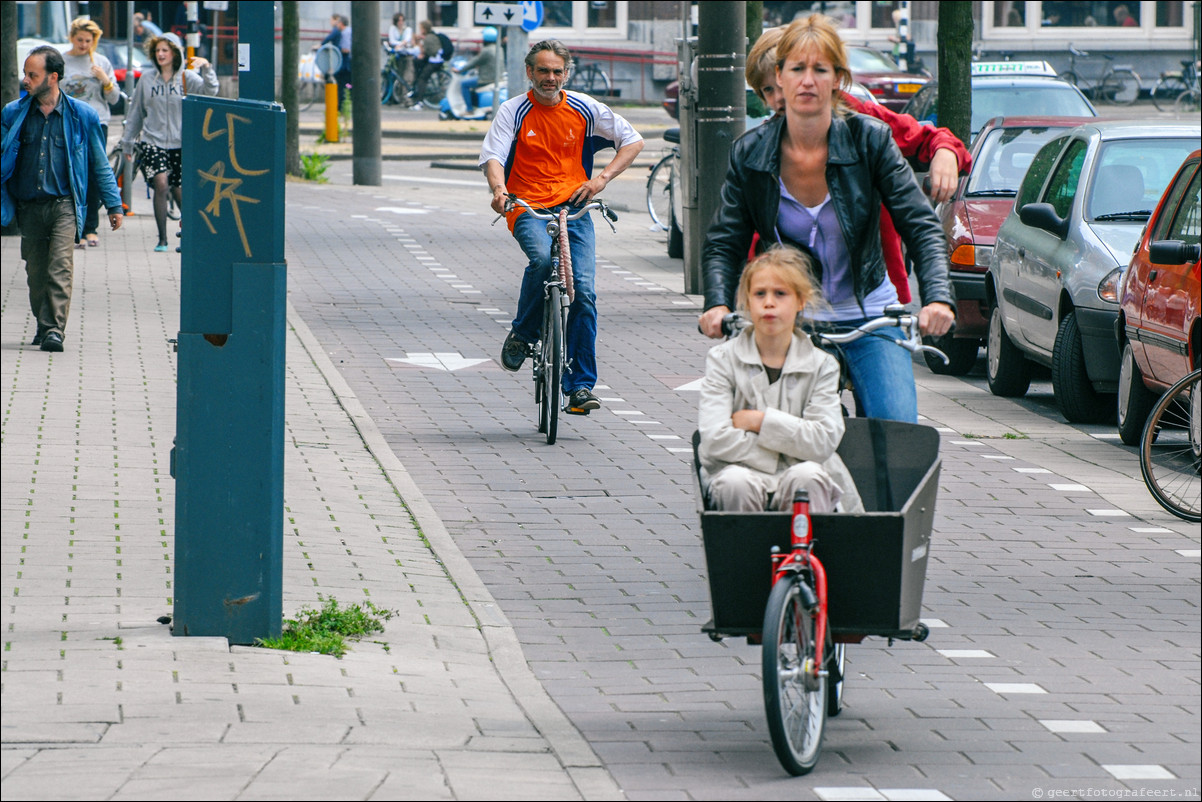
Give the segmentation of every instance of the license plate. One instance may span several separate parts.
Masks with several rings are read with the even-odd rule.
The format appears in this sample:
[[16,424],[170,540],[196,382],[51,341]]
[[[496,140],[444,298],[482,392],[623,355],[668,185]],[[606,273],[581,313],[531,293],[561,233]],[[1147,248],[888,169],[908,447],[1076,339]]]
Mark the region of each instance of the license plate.
[[900,94],[912,94],[917,92],[922,88],[922,84],[910,83],[898,83],[896,86],[896,91]]

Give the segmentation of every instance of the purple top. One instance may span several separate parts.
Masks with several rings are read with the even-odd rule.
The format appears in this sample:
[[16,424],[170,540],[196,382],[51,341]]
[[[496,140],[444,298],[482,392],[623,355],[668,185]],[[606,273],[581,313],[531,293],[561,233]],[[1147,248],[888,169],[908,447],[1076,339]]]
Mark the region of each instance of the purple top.
[[830,321],[851,320],[880,315],[887,304],[897,302],[896,290],[887,278],[864,298],[863,311],[855,296],[849,252],[829,195],[816,207],[806,207],[791,195],[782,180],[780,184],[781,199],[777,223],[777,233],[806,246],[821,263],[821,292],[828,308],[810,309],[807,314],[814,319]]

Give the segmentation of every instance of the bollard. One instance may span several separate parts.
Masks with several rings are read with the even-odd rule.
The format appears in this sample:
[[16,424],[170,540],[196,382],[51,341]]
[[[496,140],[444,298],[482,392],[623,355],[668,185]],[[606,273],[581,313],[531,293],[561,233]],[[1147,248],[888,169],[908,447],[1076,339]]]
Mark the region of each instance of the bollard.
[[172,472],[177,481],[176,506],[174,635],[225,636],[231,643],[246,644],[279,634],[282,623],[283,456],[286,311],[284,245],[284,109],[274,102],[190,96],[183,101],[183,218],[176,444]]
[[324,86],[325,93],[324,97],[325,105],[325,138],[327,142],[334,143],[339,142],[338,105],[338,93],[337,84],[327,76],[327,80]]

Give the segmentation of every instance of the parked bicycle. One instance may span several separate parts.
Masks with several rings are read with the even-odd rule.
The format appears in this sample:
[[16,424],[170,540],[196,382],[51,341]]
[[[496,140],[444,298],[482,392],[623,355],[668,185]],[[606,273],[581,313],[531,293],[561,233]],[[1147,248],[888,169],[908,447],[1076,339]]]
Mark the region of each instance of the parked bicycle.
[[675,214],[676,197],[675,193],[679,191],[678,168],[680,156],[679,140],[679,127],[664,131],[664,141],[673,145],[650,170],[646,187],[646,204],[654,225],[661,230],[668,232],[667,254],[672,258],[681,258],[683,254],[683,233]]
[[1131,105],[1138,98],[1142,84],[1140,77],[1128,64],[1115,64],[1111,55],[1100,54],[1106,61],[1105,67],[1100,75],[1092,81],[1078,74],[1076,62],[1077,58],[1090,58],[1089,53],[1069,44],[1070,64],[1069,69],[1057,75],[1059,79],[1078,86],[1094,100],[1119,105]]
[[1202,448],[1202,389],[1199,384],[1202,371],[1195,370],[1178,381],[1162,396],[1153,409],[1144,428],[1140,445],[1140,466],[1146,484],[1156,501],[1169,512],[1185,520],[1197,523],[1202,519],[1202,479],[1200,475]]
[[519,205],[537,219],[547,221],[546,230],[551,242],[551,274],[544,284],[544,304],[539,340],[533,348],[533,377],[535,385],[535,401],[539,408],[538,432],[545,434],[548,446],[556,442],[559,411],[567,404],[562,391],[562,376],[571,368],[566,359],[566,336],[569,308],[574,296],[573,278],[567,223],[578,219],[595,209],[600,210],[613,231],[617,216],[602,200],[596,198],[571,213],[565,206],[556,213],[544,207],[538,208],[510,193],[506,203],[506,213]]
[[383,105],[397,105],[405,103],[412,103],[411,95],[413,91],[413,86],[405,77],[407,71],[407,62],[412,58],[401,54],[392,53],[385,45],[383,55],[383,65],[381,73],[381,101]]
[[609,75],[596,63],[590,63],[577,66],[573,71],[566,89],[581,92],[593,96],[609,96],[612,92],[612,83]]
[[1178,100],[1183,94],[1192,92],[1196,109],[1198,91],[1199,87],[1198,70],[1198,62],[1192,59],[1181,60],[1182,69],[1178,71],[1166,71],[1162,73],[1151,91],[1151,99],[1158,110],[1166,112],[1173,110]]
[[[772,744],[781,765],[792,775],[808,774],[818,763],[827,718],[838,715],[842,707],[846,646],[872,636],[921,641],[930,634],[920,615],[940,468],[938,432],[928,426],[876,419],[849,418],[838,452],[852,474],[867,513],[810,514],[804,490],[794,496],[792,512],[721,512],[709,508],[708,479],[699,457],[700,434],[694,433],[694,463],[702,500],[701,524],[714,618],[701,629],[713,640],[739,635],[762,645],[763,696]],[[882,328],[900,326],[908,332],[908,340],[889,340],[914,352],[934,350],[920,342],[916,317],[899,306],[849,332],[814,335],[818,343],[827,349],[865,337]],[[724,319],[723,330],[732,335],[742,323],[736,314]]]

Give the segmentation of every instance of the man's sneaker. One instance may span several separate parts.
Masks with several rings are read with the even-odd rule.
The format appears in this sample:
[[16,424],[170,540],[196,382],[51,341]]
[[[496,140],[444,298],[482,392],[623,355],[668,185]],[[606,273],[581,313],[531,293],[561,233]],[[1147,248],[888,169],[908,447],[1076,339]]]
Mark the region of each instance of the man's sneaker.
[[570,414],[587,415],[593,410],[601,408],[600,400],[589,389],[581,388],[574,391],[570,394],[566,411]]
[[63,352],[63,338],[57,331],[50,331],[45,336],[40,345],[41,351],[52,352]]
[[520,369],[526,357],[530,355],[530,346],[518,338],[512,330],[508,334],[504,342],[501,354],[501,362],[504,369],[515,373]]

